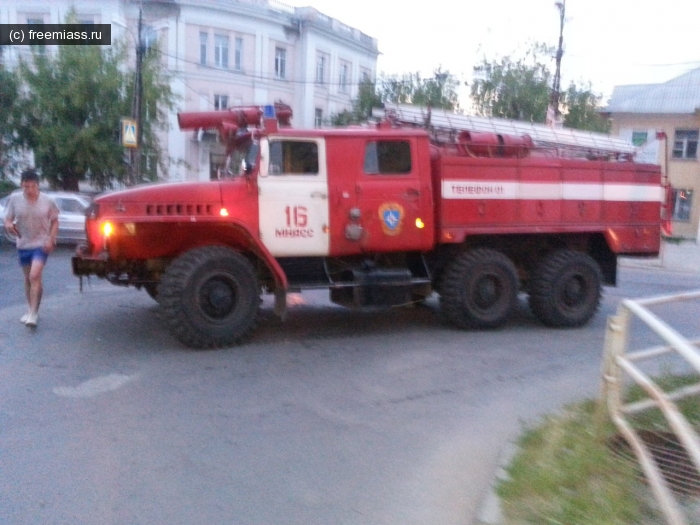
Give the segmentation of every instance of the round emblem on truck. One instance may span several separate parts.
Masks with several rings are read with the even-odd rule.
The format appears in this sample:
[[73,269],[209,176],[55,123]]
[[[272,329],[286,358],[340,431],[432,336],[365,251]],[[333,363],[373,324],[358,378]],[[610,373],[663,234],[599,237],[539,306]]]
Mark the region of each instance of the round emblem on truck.
[[404,209],[399,203],[392,202],[382,204],[379,208],[378,212],[383,231],[386,235],[393,236],[397,235],[401,232],[404,215]]

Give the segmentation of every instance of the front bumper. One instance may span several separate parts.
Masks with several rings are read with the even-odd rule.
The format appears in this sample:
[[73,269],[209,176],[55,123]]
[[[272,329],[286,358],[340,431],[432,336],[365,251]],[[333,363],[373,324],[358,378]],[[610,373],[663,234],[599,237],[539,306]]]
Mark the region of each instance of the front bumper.
[[86,248],[80,245],[76,251],[76,255],[71,258],[71,263],[73,274],[78,277],[94,275],[105,278],[109,272],[111,265],[108,256],[106,253],[95,256],[87,255],[82,251]]

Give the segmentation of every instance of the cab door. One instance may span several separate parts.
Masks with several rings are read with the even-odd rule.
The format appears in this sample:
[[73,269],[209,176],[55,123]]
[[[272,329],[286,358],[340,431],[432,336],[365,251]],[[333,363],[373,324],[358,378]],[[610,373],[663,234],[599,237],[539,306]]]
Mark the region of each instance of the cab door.
[[429,159],[420,157],[416,139],[412,137],[402,138],[385,137],[380,138],[368,137],[364,145],[363,163],[356,185],[356,202],[361,214],[361,222],[364,229],[362,248],[364,252],[415,251],[431,249],[433,240],[433,219]]
[[323,256],[329,254],[329,207],[325,141],[321,138],[276,137],[261,140],[261,160],[258,178],[259,222],[261,240],[273,256]]

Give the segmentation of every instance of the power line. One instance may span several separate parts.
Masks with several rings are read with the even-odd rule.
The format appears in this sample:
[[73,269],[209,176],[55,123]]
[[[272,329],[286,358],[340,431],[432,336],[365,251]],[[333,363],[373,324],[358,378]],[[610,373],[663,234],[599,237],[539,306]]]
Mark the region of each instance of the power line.
[[[235,70],[213,66],[190,60],[170,54],[158,49],[158,53],[166,57],[173,58],[181,61],[187,64],[195,65],[208,70],[244,77],[254,80],[270,81],[274,81],[295,84],[312,84],[336,86],[358,86],[362,84],[364,80],[354,81],[349,81],[342,84],[339,82],[318,82],[316,79],[312,80],[300,80],[292,78],[282,78],[275,75],[250,74],[242,70]],[[169,71],[174,74],[180,73],[166,68]]]

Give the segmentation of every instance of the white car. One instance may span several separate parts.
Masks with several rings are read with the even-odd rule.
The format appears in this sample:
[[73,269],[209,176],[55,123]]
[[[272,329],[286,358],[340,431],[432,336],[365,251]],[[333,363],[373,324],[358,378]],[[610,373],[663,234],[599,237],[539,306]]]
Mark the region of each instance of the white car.
[[[59,208],[59,229],[57,239],[57,243],[70,243],[77,244],[86,240],[85,227],[85,211],[92,201],[91,197],[83,194],[67,192],[41,191],[42,193],[52,198]],[[9,241],[15,243],[15,236],[4,230],[4,221],[7,202],[10,196],[9,195],[0,199],[0,227],[5,238]]]

